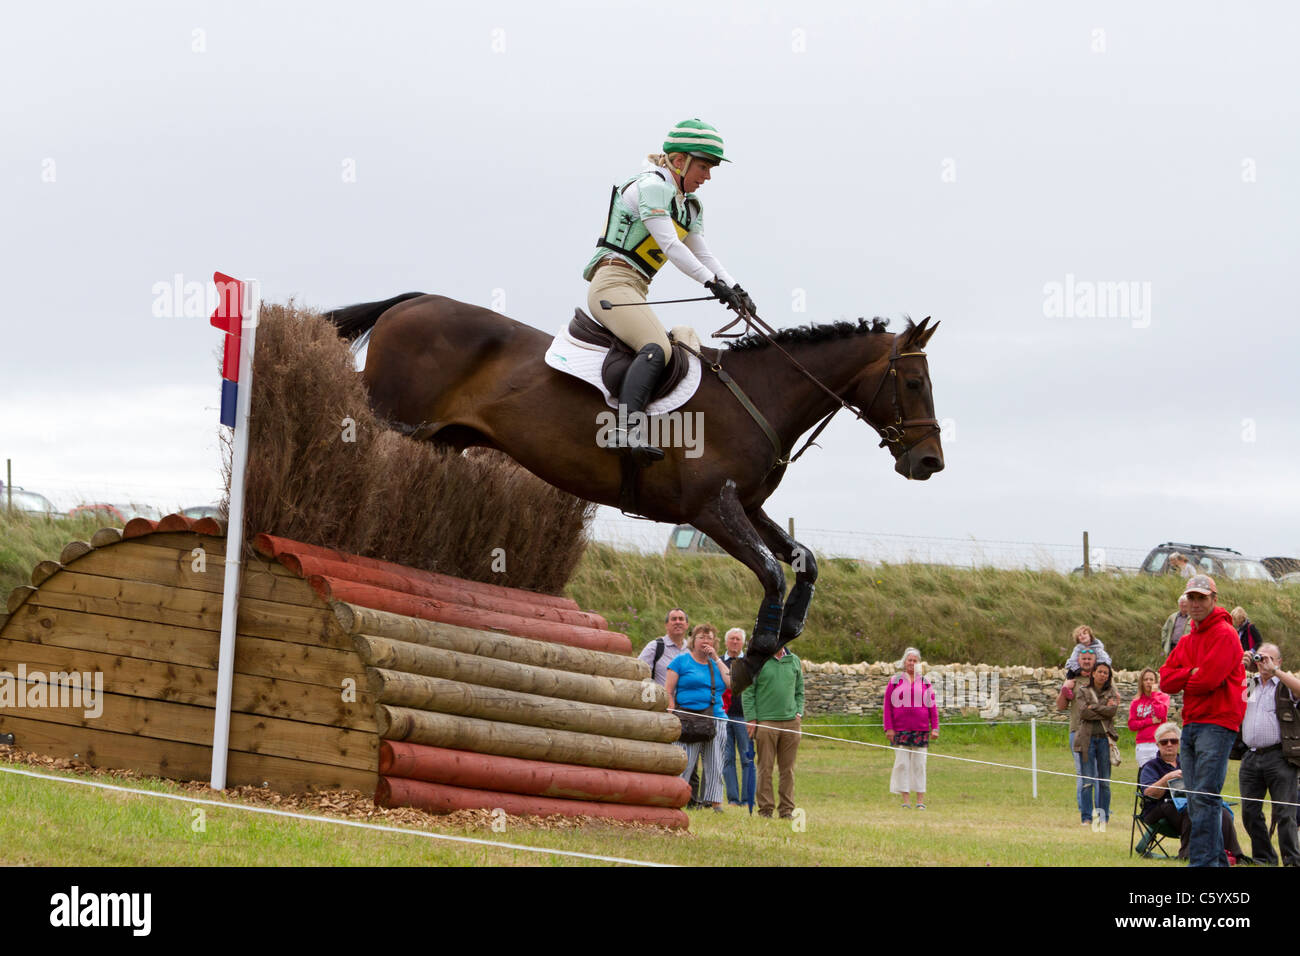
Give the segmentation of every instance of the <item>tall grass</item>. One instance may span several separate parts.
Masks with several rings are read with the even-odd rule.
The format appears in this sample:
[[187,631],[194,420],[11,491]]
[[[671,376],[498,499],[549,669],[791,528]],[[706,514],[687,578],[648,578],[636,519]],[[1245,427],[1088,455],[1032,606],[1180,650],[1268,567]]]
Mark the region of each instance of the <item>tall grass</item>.
[[264,532],[471,579],[555,593],[563,587],[586,545],[585,525],[595,507],[539,480],[499,453],[477,449],[463,455],[406,438],[388,429],[373,413],[347,344],[319,314],[287,304],[263,307],[257,338],[245,521],[246,534]]
[[[1088,623],[1120,667],[1136,669],[1161,664],[1160,627],[1175,606],[1183,582],[1169,578],[1061,575],[1053,572],[968,569],[922,564],[867,566],[852,560],[833,559],[821,562],[817,589],[804,633],[791,647],[808,660],[842,662],[898,660],[907,646],[917,646],[931,663],[963,662],[1058,667],[1070,651],[1070,632],[1080,623]],[[593,544],[579,564],[566,590],[583,607],[603,613],[614,627],[631,635],[635,647],[662,634],[668,609],[681,605],[695,622],[708,621],[721,629],[738,626],[751,630],[762,593],[754,576],[738,562],[720,557],[640,555]],[[1261,582],[1221,582],[1220,604],[1244,606],[1266,639],[1282,645],[1284,660],[1295,660],[1300,648],[1288,655],[1287,642],[1300,632],[1300,591]]]

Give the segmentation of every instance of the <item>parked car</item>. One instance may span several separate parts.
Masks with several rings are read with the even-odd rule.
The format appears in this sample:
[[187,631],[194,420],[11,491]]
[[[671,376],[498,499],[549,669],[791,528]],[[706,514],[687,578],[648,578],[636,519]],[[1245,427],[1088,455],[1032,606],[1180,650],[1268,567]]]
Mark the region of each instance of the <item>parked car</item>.
[[1261,558],[1261,563],[1280,581],[1284,576],[1300,572],[1300,558],[1277,556]]
[[707,535],[690,525],[676,525],[670,534],[667,547],[665,553],[669,555],[676,554],[697,554],[726,555],[725,551]]
[[61,517],[62,513],[48,498],[36,492],[27,490],[17,486],[4,486],[0,491],[0,508],[8,508],[12,500],[12,508],[15,513],[20,513],[53,517]]
[[219,505],[215,504],[194,506],[185,508],[180,512],[183,516],[194,519],[209,517],[213,518],[222,519],[223,516]]
[[1273,581],[1274,577],[1266,566],[1258,560],[1245,557],[1239,552],[1231,548],[1174,542],[1165,542],[1152,549],[1142,563],[1140,574],[1159,575],[1173,572],[1168,563],[1169,556],[1176,552],[1183,554],[1198,572],[1234,580],[1250,580]]
[[114,504],[102,503],[87,503],[76,506],[68,512],[70,517],[99,514],[104,520],[122,525],[136,517],[141,517],[156,521],[162,517],[160,510],[152,506],[133,503],[127,504]]

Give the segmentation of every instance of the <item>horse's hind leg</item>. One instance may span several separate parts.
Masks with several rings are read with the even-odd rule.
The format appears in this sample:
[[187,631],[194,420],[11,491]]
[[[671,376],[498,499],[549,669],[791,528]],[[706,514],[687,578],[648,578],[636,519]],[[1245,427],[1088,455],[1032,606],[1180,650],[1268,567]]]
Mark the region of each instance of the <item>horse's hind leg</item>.
[[746,653],[747,664],[732,669],[732,692],[738,693],[750,685],[758,671],[783,642],[780,638],[785,580],[781,564],[769,548],[739,502],[734,482],[727,479],[716,498],[693,519],[696,527],[711,537],[730,554],[753,571],[764,589],[764,596]]
[[779,635],[779,645],[784,646],[801,634],[814,591],[818,572],[815,556],[810,549],[794,540],[775,522],[760,509],[749,513],[750,520],[766,544],[778,559],[790,565],[796,573],[796,581],[785,600]]

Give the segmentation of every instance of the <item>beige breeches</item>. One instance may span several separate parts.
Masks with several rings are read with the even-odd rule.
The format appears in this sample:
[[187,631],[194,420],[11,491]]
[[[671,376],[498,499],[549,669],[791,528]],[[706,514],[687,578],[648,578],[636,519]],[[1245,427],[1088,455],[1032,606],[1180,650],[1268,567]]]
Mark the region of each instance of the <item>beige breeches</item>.
[[599,267],[594,274],[588,291],[588,306],[590,315],[636,351],[651,343],[657,344],[663,349],[665,357],[671,355],[671,347],[666,331],[650,307],[643,305],[603,310],[598,303],[603,299],[613,303],[644,303],[648,294],[649,283],[632,269],[619,266],[605,265]]

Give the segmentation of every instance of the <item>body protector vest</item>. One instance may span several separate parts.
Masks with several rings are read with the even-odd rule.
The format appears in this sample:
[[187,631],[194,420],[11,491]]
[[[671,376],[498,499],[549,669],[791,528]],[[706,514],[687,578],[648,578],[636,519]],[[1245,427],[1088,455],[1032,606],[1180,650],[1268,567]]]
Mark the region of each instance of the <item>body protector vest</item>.
[[[612,189],[605,231],[598,239],[596,253],[584,269],[583,278],[590,280],[599,262],[612,254],[629,263],[648,281],[652,280],[667,258],[642,221],[647,217],[669,215],[679,239],[702,229],[702,205],[694,194],[680,196],[667,170],[655,169],[642,172]],[[622,194],[633,181],[637,183],[639,198],[638,208],[631,207]]]

